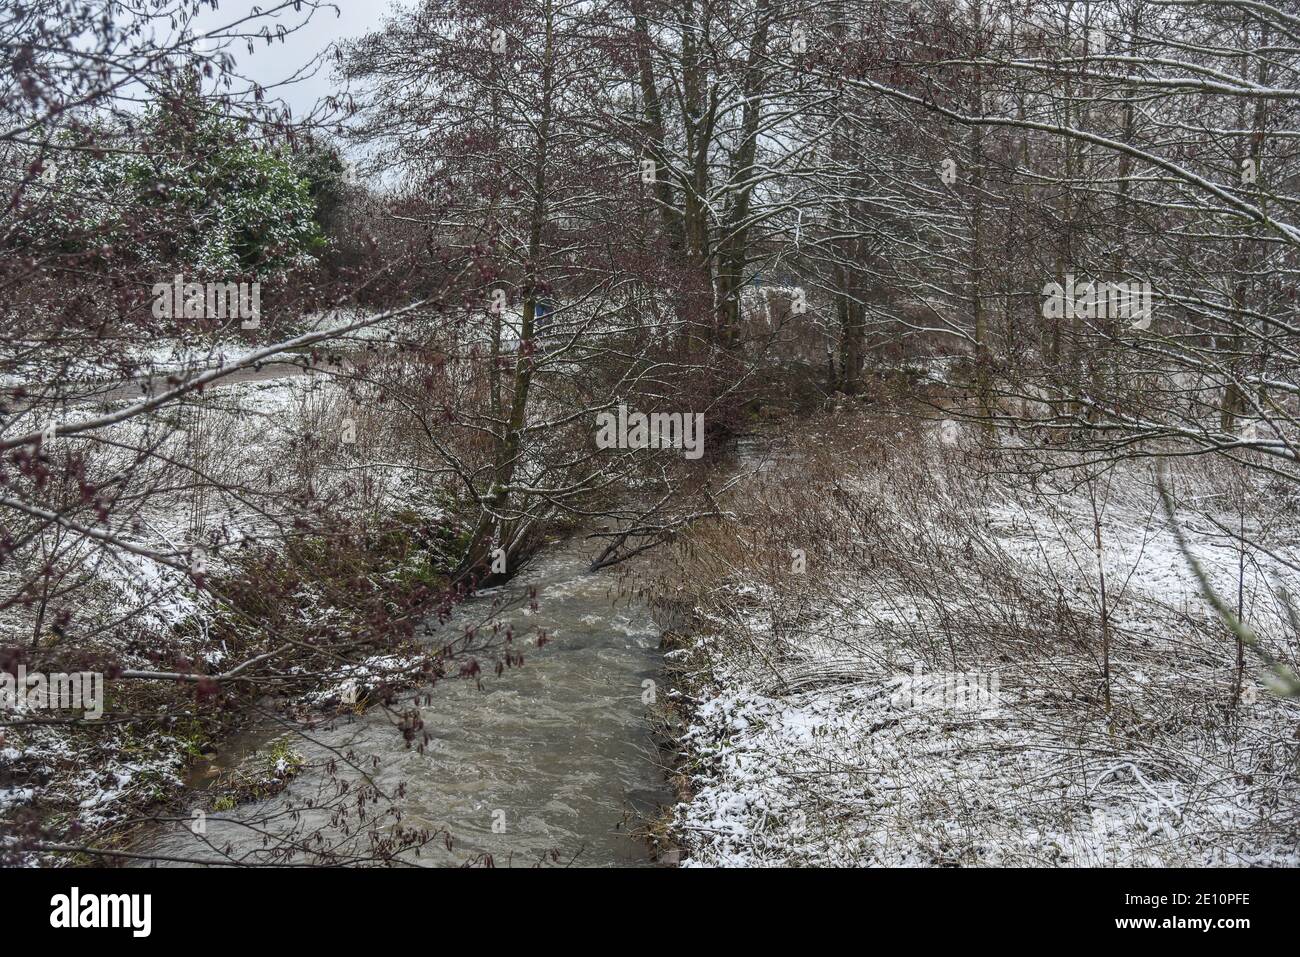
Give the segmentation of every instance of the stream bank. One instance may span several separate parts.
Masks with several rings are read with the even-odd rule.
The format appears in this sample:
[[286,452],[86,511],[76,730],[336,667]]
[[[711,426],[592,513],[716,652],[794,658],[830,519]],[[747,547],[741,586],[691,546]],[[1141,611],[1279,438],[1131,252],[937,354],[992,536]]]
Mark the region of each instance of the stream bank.
[[[588,554],[580,537],[544,550],[511,583],[484,591],[460,605],[439,631],[486,626],[545,635],[540,648],[531,640],[524,666],[467,680],[446,681],[298,736],[293,745],[302,766],[277,793],[222,811],[205,811],[204,834],[195,834],[189,811],[141,835],[131,848],[132,853],[216,864],[329,862],[440,865],[528,865],[643,866],[654,862],[642,838],[642,823],[670,801],[646,717],[660,676],[659,629],[645,607],[625,593],[618,571],[587,574]],[[419,835],[402,848],[390,843],[395,828]],[[228,753],[221,760],[237,766],[239,759]]]

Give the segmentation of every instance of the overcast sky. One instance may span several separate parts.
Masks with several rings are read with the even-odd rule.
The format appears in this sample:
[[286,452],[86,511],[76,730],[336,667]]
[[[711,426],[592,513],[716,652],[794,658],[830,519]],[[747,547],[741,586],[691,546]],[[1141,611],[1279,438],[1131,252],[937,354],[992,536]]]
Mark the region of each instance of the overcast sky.
[[[334,41],[355,38],[380,27],[394,4],[393,0],[333,0],[337,10],[324,7],[315,11],[302,29],[269,46],[263,41],[256,42],[253,54],[249,54],[245,44],[239,43],[229,48],[236,59],[238,73],[267,87],[284,82],[311,62],[312,58]],[[296,116],[306,116],[320,98],[337,91],[331,79],[331,64],[326,64],[313,76],[291,86],[279,87],[272,94],[288,102]],[[195,34],[226,25],[250,13],[255,5],[266,11],[279,5],[278,0],[223,0],[217,10],[205,9],[195,22]],[[288,30],[307,19],[308,10],[296,14],[289,6],[275,18],[265,17],[257,23],[283,24]]]

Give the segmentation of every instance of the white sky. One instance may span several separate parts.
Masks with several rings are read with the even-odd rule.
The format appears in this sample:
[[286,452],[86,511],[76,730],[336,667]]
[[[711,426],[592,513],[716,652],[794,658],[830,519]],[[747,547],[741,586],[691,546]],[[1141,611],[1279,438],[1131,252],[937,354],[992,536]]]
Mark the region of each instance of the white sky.
[[[315,11],[302,29],[271,45],[262,40],[255,41],[254,52],[249,54],[245,43],[239,41],[228,49],[236,60],[236,72],[267,87],[286,81],[311,62],[312,58],[335,41],[356,38],[380,27],[394,4],[393,0],[333,0],[334,9],[323,7]],[[277,87],[269,96],[287,101],[296,117],[306,116],[321,98],[339,91],[332,78],[332,63],[327,63],[313,76],[289,86]],[[255,5],[265,12],[280,5],[280,0],[223,0],[216,11],[205,8],[194,24],[194,32],[199,33],[229,24],[249,14]],[[289,29],[303,22],[309,11],[295,12],[289,5],[274,18],[267,16],[257,21],[254,29],[279,23]]]

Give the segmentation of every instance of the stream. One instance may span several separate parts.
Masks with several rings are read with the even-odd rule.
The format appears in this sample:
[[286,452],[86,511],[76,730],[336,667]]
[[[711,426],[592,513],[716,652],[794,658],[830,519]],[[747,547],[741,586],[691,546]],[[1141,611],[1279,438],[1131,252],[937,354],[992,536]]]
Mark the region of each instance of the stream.
[[[265,835],[281,840],[322,827],[325,839],[359,847],[319,804],[333,786],[321,765],[335,755],[347,754],[400,809],[402,827],[447,830],[455,840],[449,851],[441,838],[400,860],[422,867],[482,863],[488,853],[496,866],[573,863],[582,866],[646,866],[652,864],[645,844],[628,831],[673,797],[660,770],[643,700],[643,682],[660,680],[659,629],[641,603],[618,594],[617,570],[587,574],[589,548],[579,536],[545,549],[513,581],[463,602],[440,632],[481,623],[497,600],[516,600],[498,619],[525,636],[525,665],[497,677],[485,671],[481,691],[472,680],[444,680],[421,702],[420,713],[431,740],[423,752],[407,745],[382,707],[288,739],[308,764],[281,794],[208,815],[205,836],[192,833],[189,819],[150,826],[130,849],[134,853],[176,858],[175,862],[266,862]],[[208,770],[236,764],[283,732],[270,722],[230,741]],[[360,772],[340,763],[339,778],[360,780]],[[539,650],[533,640],[537,628],[544,629],[550,641]],[[528,590],[537,588],[537,610],[528,609]],[[347,824],[356,835],[355,816]],[[313,860],[300,854],[295,864]]]

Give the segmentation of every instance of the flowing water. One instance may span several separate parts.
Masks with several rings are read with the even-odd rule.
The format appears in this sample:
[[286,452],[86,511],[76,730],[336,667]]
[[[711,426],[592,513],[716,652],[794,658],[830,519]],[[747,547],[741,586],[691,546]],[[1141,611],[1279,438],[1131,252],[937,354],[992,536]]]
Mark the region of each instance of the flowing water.
[[[496,865],[531,865],[542,859],[591,866],[644,865],[651,863],[644,844],[628,832],[640,816],[672,801],[650,737],[643,683],[660,680],[659,630],[643,606],[617,594],[617,572],[587,573],[587,550],[577,538],[542,553],[513,582],[464,603],[444,629],[460,630],[487,617],[494,602],[511,599],[499,620],[513,624],[516,635],[544,628],[550,641],[541,650],[527,643],[525,667],[483,677],[481,691],[471,680],[445,680],[420,702],[420,713],[431,740],[423,752],[408,747],[382,708],[290,740],[309,765],[280,795],[207,816],[205,835],[195,835],[188,819],[150,829],[130,850],[182,860],[225,860],[214,848],[232,847],[232,857],[256,862],[264,852],[264,833],[279,839],[323,827],[325,839],[356,849],[326,810],[303,808],[333,785],[320,764],[335,755],[350,754],[384,793],[394,797],[405,827],[448,830],[455,840],[450,850],[440,841],[402,859],[425,866],[460,864],[490,853]],[[276,731],[263,727],[232,743],[216,765],[232,764],[268,742]],[[360,771],[342,766],[337,776],[359,781]],[[536,587],[537,610],[528,608],[529,587]]]

